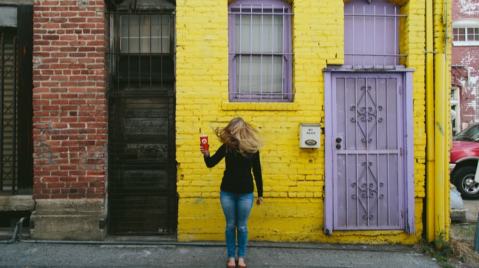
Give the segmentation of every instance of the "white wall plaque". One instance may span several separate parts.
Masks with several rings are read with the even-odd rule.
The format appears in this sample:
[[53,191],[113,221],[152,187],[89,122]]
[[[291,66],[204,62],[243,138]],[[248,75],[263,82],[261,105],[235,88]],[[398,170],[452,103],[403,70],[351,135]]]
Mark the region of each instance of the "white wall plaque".
[[321,131],[320,124],[301,124],[300,127],[300,148],[320,148],[320,141]]

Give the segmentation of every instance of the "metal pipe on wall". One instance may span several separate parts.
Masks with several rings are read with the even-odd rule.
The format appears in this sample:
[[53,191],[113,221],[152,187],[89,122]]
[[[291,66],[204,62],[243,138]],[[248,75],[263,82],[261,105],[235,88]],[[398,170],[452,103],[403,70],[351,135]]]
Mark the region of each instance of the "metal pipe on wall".
[[438,48],[438,52],[435,56],[435,87],[436,91],[435,98],[435,161],[435,204],[435,240],[442,238],[443,239],[447,239],[446,234],[446,219],[445,210],[446,204],[445,195],[446,191],[445,187],[447,180],[447,175],[448,165],[444,159],[448,153],[447,146],[448,127],[446,122],[447,118],[445,106],[447,99],[447,95],[445,97],[446,87],[444,75],[445,65],[445,53]]
[[449,212],[449,175],[448,171],[449,153],[449,139],[450,141],[448,114],[449,110],[448,95],[449,68],[447,60],[449,45],[448,25],[449,19],[447,11],[449,0],[426,0],[426,114],[427,148],[426,217],[426,238],[429,242],[436,240],[448,240]]
[[435,234],[436,240],[440,239],[448,240],[448,233],[447,229],[449,218],[448,219],[449,181],[448,167],[449,151],[449,131],[448,116],[449,110],[447,86],[448,85],[447,60],[447,53],[448,45],[447,40],[448,36],[447,31],[447,25],[448,21],[447,16],[447,0],[435,1],[435,9],[439,11],[442,6],[441,12],[435,14],[435,31],[437,38],[434,45],[437,52],[434,57],[435,71],[435,107],[436,109],[435,116],[435,192],[436,196],[435,201]]
[[427,175],[426,185],[426,239],[430,242],[434,240],[434,234],[435,226],[434,222],[435,206],[434,200],[435,200],[434,184],[435,174],[435,163],[434,120],[434,72],[433,74],[434,66],[434,61],[433,54],[434,56],[433,28],[433,0],[426,0],[426,61],[426,72],[425,76],[426,86],[426,119],[427,151],[426,155],[427,159],[426,168],[426,177]]

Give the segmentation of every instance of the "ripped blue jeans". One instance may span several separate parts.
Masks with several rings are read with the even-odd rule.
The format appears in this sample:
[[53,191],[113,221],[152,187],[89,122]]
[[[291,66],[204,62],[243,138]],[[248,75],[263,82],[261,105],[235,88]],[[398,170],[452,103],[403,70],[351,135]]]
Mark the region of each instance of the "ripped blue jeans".
[[228,258],[235,258],[236,254],[236,240],[238,240],[238,257],[245,257],[246,253],[248,238],[248,234],[247,223],[254,199],[253,193],[241,194],[221,191],[220,196],[220,200],[226,220],[226,228],[225,232]]

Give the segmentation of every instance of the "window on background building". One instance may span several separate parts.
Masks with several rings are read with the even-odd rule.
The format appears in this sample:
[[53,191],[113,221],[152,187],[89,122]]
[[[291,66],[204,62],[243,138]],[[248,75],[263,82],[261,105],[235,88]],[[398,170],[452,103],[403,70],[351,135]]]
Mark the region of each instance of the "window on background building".
[[290,5],[280,0],[259,1],[251,0],[238,0],[229,5],[229,95],[231,101],[292,101],[292,58],[291,21],[292,11]]
[[453,86],[451,92],[451,97],[450,101],[451,105],[451,116],[452,130],[452,134],[455,135],[461,131],[460,122],[461,117],[460,114],[460,89],[457,87]]
[[475,20],[461,20],[453,22],[453,44],[456,46],[464,46],[479,45],[479,21]]
[[392,66],[399,65],[401,61],[406,55],[401,54],[399,47],[400,41],[400,36],[399,32],[400,20],[407,16],[401,14],[398,6],[387,0],[376,0],[372,1],[358,0],[350,0],[345,6],[345,23],[344,27],[345,43],[345,65],[358,66]]

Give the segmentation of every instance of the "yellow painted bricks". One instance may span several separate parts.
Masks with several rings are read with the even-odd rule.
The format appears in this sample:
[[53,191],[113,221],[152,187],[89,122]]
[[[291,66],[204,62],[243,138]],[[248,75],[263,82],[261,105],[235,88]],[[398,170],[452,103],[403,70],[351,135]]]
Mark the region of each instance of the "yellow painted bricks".
[[290,103],[229,103],[228,98],[228,0],[177,0],[176,19],[177,46],[176,65],[176,131],[178,171],[177,188],[179,194],[178,237],[180,241],[224,239],[224,220],[218,197],[224,162],[212,169],[207,169],[199,152],[198,139],[200,133],[208,134],[210,138],[210,147],[214,153],[221,143],[214,137],[214,129],[223,126],[234,116],[241,116],[260,130],[265,145],[261,152],[263,172],[265,204],[253,208],[249,229],[250,239],[276,241],[315,241],[341,243],[395,243],[412,244],[420,241],[423,227],[422,217],[425,192],[425,154],[426,138],[425,105],[425,0],[402,1],[401,13],[407,15],[401,26],[401,53],[409,55],[402,64],[414,69],[413,101],[414,105],[414,164],[416,234],[409,235],[402,231],[336,231],[330,236],[323,234],[325,165],[324,160],[324,135],[321,141],[322,147],[317,150],[303,150],[299,148],[299,123],[319,123],[324,125],[324,86],[323,69],[329,65],[338,65],[344,62],[343,9],[343,0],[299,0],[291,1],[293,7],[292,36],[294,58],[293,65],[293,81],[294,101]]

